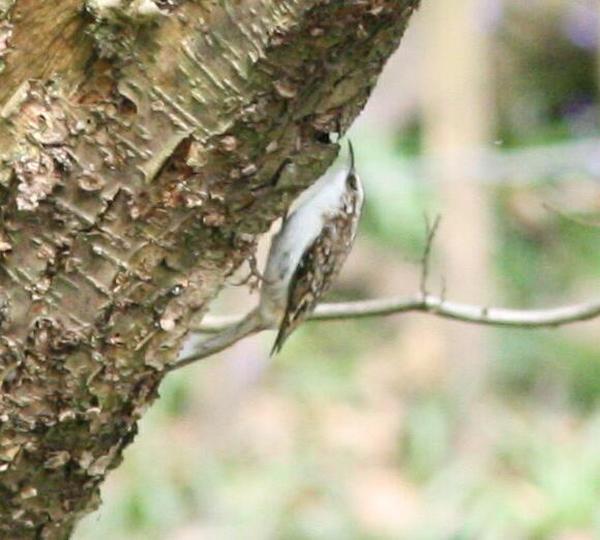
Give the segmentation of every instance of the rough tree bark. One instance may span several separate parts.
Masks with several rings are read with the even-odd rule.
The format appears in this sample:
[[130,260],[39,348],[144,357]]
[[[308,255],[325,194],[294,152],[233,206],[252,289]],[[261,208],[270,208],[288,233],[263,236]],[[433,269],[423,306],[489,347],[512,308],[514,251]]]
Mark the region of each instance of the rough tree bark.
[[0,396],[0,538],[66,538],[80,517],[98,507],[98,488],[108,471],[118,465],[123,448],[134,439],[137,420],[154,399],[166,365],[175,360],[194,314],[203,312],[231,272],[252,254],[257,237],[283,212],[294,196],[328,167],[337,151],[328,134],[346,128],[360,111],[387,57],[396,47],[418,0],[55,0],[0,0]]

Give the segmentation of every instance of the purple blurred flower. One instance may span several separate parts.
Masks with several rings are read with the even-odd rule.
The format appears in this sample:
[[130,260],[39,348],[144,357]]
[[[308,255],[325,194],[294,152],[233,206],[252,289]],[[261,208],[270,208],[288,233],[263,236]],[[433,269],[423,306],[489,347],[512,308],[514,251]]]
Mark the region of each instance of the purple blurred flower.
[[575,45],[581,48],[592,50],[598,46],[599,39],[598,32],[599,23],[598,18],[598,8],[595,1],[590,4],[580,2],[573,2],[567,9],[563,25],[563,31],[570,41]]

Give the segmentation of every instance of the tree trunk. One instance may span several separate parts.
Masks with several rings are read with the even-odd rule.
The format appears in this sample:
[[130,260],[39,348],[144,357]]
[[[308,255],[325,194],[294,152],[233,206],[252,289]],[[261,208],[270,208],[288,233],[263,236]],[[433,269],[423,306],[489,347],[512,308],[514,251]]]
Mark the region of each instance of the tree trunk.
[[284,211],[295,195],[326,169],[338,152],[328,134],[345,130],[362,107],[386,59],[396,47],[418,0],[225,0],[217,1],[167,0],[0,0],[0,384],[0,538],[66,538],[79,518],[98,507],[98,486],[135,436],[137,420],[154,399],[166,365],[175,360],[193,315],[206,309],[228,276],[252,254],[258,236]]

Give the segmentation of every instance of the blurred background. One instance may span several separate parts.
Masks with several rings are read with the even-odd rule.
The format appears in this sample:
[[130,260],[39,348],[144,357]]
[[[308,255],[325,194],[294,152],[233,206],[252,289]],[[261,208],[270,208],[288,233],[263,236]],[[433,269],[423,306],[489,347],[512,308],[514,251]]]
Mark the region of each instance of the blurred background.
[[[600,320],[561,329],[534,331],[485,329],[411,313],[382,319],[306,324],[290,339],[280,356],[268,360],[273,333],[246,340],[208,361],[169,376],[161,387],[161,398],[142,420],[139,435],[103,489],[104,506],[80,525],[76,539],[221,540],[553,539],[583,540],[600,538]],[[434,247],[429,290],[457,301],[512,307],[547,307],[585,301],[600,296],[600,166],[599,111],[600,4],[595,0],[425,0],[396,56],[389,62],[370,103],[351,131],[368,200],[358,242],[330,299],[355,299],[418,292],[425,232],[424,215],[443,217]],[[219,313],[240,313],[257,300],[240,287],[231,287],[215,305]]]

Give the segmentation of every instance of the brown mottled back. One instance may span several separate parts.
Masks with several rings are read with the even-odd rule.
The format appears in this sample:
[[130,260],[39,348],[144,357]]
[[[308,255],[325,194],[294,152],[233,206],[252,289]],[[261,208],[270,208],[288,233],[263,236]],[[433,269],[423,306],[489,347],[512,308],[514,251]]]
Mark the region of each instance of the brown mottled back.
[[344,196],[341,207],[333,214],[325,217],[324,227],[321,233],[305,251],[291,279],[289,287],[287,304],[271,354],[275,353],[280,351],[285,341],[296,328],[313,312],[321,297],[330,287],[343,265],[351,249],[356,233],[360,209],[356,208],[360,202],[355,191],[348,191]]

